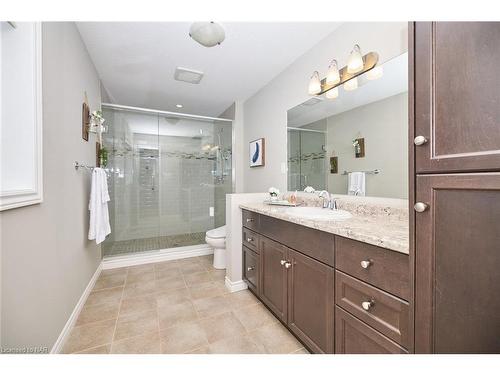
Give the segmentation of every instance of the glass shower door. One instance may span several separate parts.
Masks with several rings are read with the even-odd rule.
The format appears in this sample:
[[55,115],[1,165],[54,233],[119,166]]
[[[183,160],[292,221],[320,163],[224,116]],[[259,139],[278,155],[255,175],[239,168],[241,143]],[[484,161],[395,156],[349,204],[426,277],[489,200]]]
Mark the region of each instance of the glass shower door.
[[117,255],[159,249],[159,190],[158,186],[159,176],[158,119],[157,114],[147,114],[128,111],[117,111],[104,108],[103,113],[107,123],[109,131],[103,138],[104,147],[108,148],[108,184],[111,200],[109,207],[112,232],[102,247],[104,256]]

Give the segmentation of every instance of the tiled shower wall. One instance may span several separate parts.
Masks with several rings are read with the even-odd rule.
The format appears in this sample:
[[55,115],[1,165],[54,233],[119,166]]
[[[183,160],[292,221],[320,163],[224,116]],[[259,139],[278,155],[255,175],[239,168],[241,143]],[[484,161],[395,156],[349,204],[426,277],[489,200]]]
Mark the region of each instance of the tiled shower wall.
[[[201,136],[178,136],[138,133],[130,130],[127,113],[105,109],[104,114],[110,131],[105,136],[105,146],[109,150],[108,163],[108,183],[111,200],[109,206],[112,231],[106,242],[111,246],[113,242],[204,232],[215,227],[225,224],[225,194],[232,192],[231,163],[232,131],[231,123],[224,122],[216,123],[212,126],[204,124],[205,130]],[[225,163],[217,163],[217,152],[207,150],[206,145],[218,145],[219,137],[214,137],[214,132],[220,132],[220,140],[228,158]],[[140,123],[150,121],[151,129],[154,129],[154,116],[143,116]],[[220,168],[224,168],[224,181],[219,181],[215,178],[220,172]],[[214,207],[214,216],[210,216],[210,207]]]

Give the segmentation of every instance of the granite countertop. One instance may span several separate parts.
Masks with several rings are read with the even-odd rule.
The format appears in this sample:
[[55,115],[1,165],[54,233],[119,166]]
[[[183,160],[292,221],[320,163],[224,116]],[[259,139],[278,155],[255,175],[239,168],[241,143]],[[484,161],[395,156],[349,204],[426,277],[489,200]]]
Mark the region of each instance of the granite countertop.
[[240,208],[312,228],[355,240],[378,246],[409,255],[409,225],[407,213],[406,214],[399,209],[393,210],[389,207],[382,208],[378,207],[374,209],[367,209],[367,205],[363,204],[361,208],[353,206],[352,201],[347,204],[343,205],[342,199],[339,199],[339,209],[344,209],[350,212],[353,216],[348,219],[331,221],[317,220],[312,220],[289,215],[287,214],[287,210],[294,209],[289,207],[273,206],[262,203],[249,203],[241,204]]

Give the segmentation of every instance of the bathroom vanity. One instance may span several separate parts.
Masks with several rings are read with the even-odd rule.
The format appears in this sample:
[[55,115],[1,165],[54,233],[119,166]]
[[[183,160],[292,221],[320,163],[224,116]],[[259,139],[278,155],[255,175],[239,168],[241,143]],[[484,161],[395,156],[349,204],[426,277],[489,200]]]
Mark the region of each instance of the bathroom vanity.
[[[408,226],[407,216],[381,208],[373,210],[362,204],[350,219],[335,221],[306,219],[290,214],[290,208],[271,207],[261,203],[242,204],[243,228],[243,277],[249,288],[312,353],[408,353],[408,347],[410,286],[409,281]],[[356,210],[353,205],[349,211]]]

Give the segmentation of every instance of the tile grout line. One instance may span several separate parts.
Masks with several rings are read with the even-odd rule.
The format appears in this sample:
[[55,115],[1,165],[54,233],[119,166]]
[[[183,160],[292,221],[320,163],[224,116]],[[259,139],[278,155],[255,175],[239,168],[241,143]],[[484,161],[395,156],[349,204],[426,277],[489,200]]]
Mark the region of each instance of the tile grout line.
[[113,334],[111,340],[109,354],[113,353],[112,352],[114,339],[116,333],[117,323],[118,325],[118,320],[120,316],[121,308],[124,294],[126,282],[128,277],[129,272],[129,268],[127,266],[127,271],[124,284],[123,285],[122,293],[120,298],[118,312],[114,327]]

